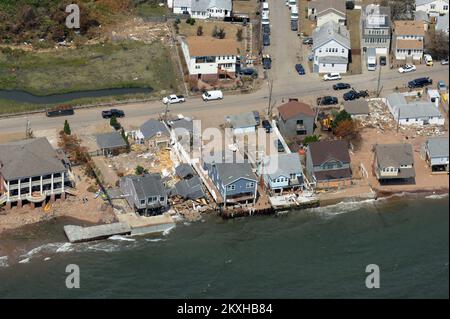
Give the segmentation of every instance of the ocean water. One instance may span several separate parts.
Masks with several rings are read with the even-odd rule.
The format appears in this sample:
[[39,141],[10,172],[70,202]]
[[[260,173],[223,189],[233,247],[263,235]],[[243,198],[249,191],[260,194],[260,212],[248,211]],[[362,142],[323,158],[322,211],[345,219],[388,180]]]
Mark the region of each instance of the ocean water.
[[[334,206],[291,212],[282,216],[268,216],[225,220],[215,217],[207,217],[201,222],[186,224],[181,223],[168,233],[157,237],[139,237],[127,238],[119,236],[103,241],[71,245],[65,242],[61,227],[64,222],[54,222],[3,235],[0,239],[9,255],[0,257],[0,298],[245,298],[449,298],[449,197],[431,196],[338,204]],[[67,264],[77,264],[80,269],[80,289],[67,289],[65,285]],[[365,285],[367,264],[377,264],[380,268],[380,289],[368,289]],[[41,239],[45,233],[46,240]]]

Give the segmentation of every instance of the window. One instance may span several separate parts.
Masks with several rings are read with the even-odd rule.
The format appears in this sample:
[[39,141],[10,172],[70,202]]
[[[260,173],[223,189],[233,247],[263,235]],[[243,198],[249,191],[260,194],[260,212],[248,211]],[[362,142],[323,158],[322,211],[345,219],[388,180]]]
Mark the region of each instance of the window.
[[249,182],[247,183],[246,184],[246,188],[254,188],[255,187],[255,183],[253,182]]
[[235,189],[235,185],[234,184],[232,185],[228,185],[227,188],[228,191],[234,191]]
[[145,200],[142,200],[140,201],[141,205],[145,205]]
[[160,202],[164,202],[165,201],[165,197],[164,196],[160,196]]
[[297,125],[303,125],[303,120],[297,120]]

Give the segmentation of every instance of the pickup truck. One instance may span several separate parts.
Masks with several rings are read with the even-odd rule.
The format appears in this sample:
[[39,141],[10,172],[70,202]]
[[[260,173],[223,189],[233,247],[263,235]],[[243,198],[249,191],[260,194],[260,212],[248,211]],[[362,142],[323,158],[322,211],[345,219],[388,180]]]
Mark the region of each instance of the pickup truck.
[[105,119],[110,118],[114,116],[117,118],[124,117],[125,115],[125,114],[122,110],[116,109],[109,109],[111,110],[102,111],[102,117]]
[[170,104],[181,103],[185,102],[185,97],[182,95],[177,95],[173,94],[163,98],[162,102],[165,104]]

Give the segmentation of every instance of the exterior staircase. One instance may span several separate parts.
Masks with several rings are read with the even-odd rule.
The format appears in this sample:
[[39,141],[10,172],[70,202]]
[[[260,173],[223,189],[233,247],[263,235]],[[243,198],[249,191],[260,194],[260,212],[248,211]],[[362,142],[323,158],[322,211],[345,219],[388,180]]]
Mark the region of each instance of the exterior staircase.
[[0,205],[4,204],[6,202],[7,198],[6,192],[5,194],[1,195],[0,198]]

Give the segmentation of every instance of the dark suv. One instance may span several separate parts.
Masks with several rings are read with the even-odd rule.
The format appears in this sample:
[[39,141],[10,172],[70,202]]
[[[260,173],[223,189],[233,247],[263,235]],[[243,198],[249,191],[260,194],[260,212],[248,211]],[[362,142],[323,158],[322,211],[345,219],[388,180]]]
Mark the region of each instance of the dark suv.
[[362,91],[357,92],[356,90],[352,89],[344,94],[343,97],[345,101],[351,100],[358,99],[362,97],[368,97],[368,92],[364,90]]
[[432,84],[432,79],[431,79],[428,77],[424,77],[422,78],[418,78],[408,82],[408,88],[420,88]]
[[341,90],[348,89],[352,86],[349,85],[351,84],[345,83],[339,82],[341,83],[334,84],[333,87],[334,90]]
[[103,111],[102,112],[102,117],[106,119],[115,116],[116,118],[120,118],[125,116],[124,112],[122,110],[116,109],[109,109],[111,110]]
[[269,121],[267,120],[263,120],[262,123],[263,128],[265,128],[266,132],[267,133],[271,133],[272,131],[272,127]]

